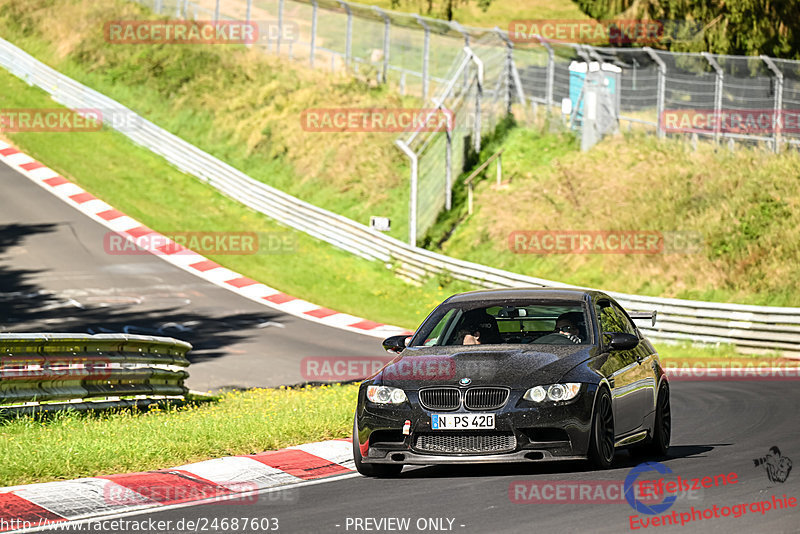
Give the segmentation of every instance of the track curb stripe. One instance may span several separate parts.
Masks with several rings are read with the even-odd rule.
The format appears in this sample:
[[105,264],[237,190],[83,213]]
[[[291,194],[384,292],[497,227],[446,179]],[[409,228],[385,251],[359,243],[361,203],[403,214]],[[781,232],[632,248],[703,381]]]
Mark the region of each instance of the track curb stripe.
[[43,522],[53,523],[155,508],[199,501],[223,504],[252,503],[260,497],[252,492],[353,473],[352,459],[342,452],[350,447],[349,442],[338,439],[300,445],[286,449],[245,456],[226,457],[150,472],[120,474],[5,488],[0,488],[0,515],[11,528],[0,526],[2,532],[43,526]]
[[249,299],[285,313],[332,327],[378,338],[411,333],[406,329],[384,324],[328,309],[282,292],[225,268],[201,255],[179,245],[104,202],[8,143],[0,141],[0,160],[27,178],[127,240],[132,241],[144,235],[156,236],[168,244],[151,253],[172,264],[205,280]]

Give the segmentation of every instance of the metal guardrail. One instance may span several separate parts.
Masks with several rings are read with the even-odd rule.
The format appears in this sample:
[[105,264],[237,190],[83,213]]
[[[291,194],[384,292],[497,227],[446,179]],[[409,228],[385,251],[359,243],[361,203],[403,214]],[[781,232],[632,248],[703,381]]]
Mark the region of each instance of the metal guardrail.
[[4,334],[0,335],[0,411],[9,410],[85,409],[147,404],[165,399],[181,399],[189,391],[184,385],[189,363],[185,355],[191,348],[191,344],[171,338],[121,334]]
[[[366,259],[391,263],[396,274],[411,281],[420,281],[431,276],[442,274],[484,288],[534,286],[571,287],[569,285],[510,272],[450,257],[412,246],[373,230],[362,224],[312,205],[258,181],[139,116],[115,101],[59,73],[8,42],[0,38],[0,65],[19,77],[49,93],[57,101],[71,108],[99,108],[107,116],[112,114],[112,125],[135,142],[162,156],[181,170],[197,177],[226,195],[288,226]],[[651,338],[675,341],[687,340],[704,343],[731,343],[744,352],[766,352],[779,350],[800,358],[800,308],[784,308],[695,301],[609,293],[630,311],[657,311],[660,319],[656,326],[640,325]],[[124,120],[113,120],[115,114],[121,114]]]

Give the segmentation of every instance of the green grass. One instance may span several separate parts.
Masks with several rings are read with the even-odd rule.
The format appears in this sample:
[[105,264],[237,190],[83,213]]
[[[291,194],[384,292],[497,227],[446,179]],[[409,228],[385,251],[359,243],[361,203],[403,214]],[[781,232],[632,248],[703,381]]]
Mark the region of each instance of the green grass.
[[154,16],[136,4],[125,0],[94,1],[88,0],[33,0],[24,3],[0,0],[0,26],[4,38],[69,76],[117,100],[171,132],[259,180],[319,206],[366,224],[372,214],[392,218],[392,235],[403,238],[407,235],[408,170],[405,156],[393,145],[398,133],[366,132],[317,132],[304,130],[300,120],[303,110],[319,108],[387,108],[420,107],[413,97],[402,98],[368,76],[354,77],[307,69],[289,61],[237,45],[110,45],[104,41],[103,24],[109,20],[127,20]]
[[[283,254],[230,255],[208,256],[220,264],[293,295],[339,311],[414,329],[431,309],[452,293],[472,289],[464,283],[441,284],[435,279],[422,286],[411,286],[392,275],[383,264],[361,259],[308,236],[281,226],[272,220],[228,198],[197,180],[176,170],[160,157],[136,145],[117,132],[104,130],[99,132],[69,133],[16,133],[7,135],[14,144],[107,202],[150,227],[164,233],[183,231],[284,232],[296,243],[296,252]],[[5,71],[0,71],[0,106],[4,108],[51,108],[55,105],[43,91],[30,87]]]
[[106,474],[143,471],[171,467],[223,456],[251,454],[314,441],[348,437],[351,433],[357,385],[333,385],[298,389],[262,389],[225,393],[215,402],[179,408],[156,408],[149,411],[121,410],[92,413],[82,412],[59,413],[49,416],[24,416],[0,421],[0,486],[5,486]]
[[[537,129],[514,128],[504,138],[489,144],[480,156],[482,162],[502,146],[505,185],[494,186],[493,172],[476,186],[474,215],[467,217],[462,192],[456,196],[457,210],[444,216],[428,240],[434,244],[448,236],[440,251],[449,255],[540,278],[634,294],[793,307],[800,299],[800,271],[795,267],[800,261],[800,190],[796,187],[800,169],[800,155],[795,151],[775,155],[764,150],[739,147],[732,153],[711,143],[700,143],[697,152],[678,140],[659,141],[656,137],[636,133],[607,138],[587,153],[578,152],[572,134],[543,133]],[[676,231],[698,239],[696,248],[656,254],[533,254],[517,252],[508,242],[512,232],[546,230],[657,231],[668,235]]]

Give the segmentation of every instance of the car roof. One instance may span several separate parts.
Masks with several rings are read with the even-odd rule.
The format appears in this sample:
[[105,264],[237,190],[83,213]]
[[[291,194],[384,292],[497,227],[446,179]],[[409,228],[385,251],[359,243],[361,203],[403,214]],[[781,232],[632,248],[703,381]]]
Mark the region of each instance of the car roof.
[[521,287],[517,288],[507,288],[472,291],[455,295],[448,299],[447,303],[465,303],[492,300],[526,300],[569,301],[573,302],[585,300],[589,296],[596,297],[607,297],[600,292],[577,288],[531,287]]

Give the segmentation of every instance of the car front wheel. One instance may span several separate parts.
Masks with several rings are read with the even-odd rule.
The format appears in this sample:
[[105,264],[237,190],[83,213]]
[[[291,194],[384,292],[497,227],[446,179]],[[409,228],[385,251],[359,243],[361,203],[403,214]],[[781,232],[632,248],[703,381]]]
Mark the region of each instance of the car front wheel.
[[364,464],[360,449],[357,431],[357,421],[354,419],[353,435],[352,440],[354,461],[357,471],[361,474],[368,477],[390,477],[399,475],[403,468],[402,464]]
[[613,413],[611,398],[610,394],[606,388],[601,388],[597,395],[592,420],[590,444],[588,457],[591,464],[598,469],[607,469],[612,465],[615,451],[615,439]]

